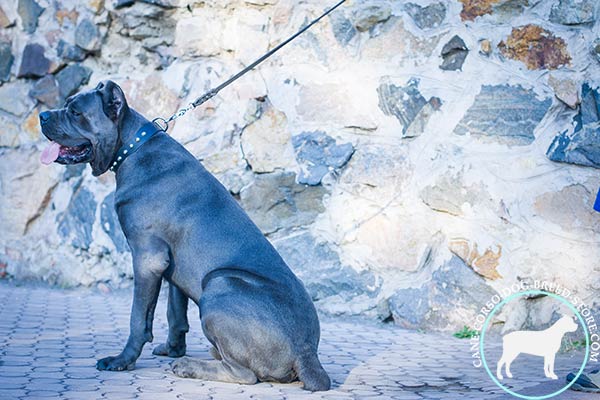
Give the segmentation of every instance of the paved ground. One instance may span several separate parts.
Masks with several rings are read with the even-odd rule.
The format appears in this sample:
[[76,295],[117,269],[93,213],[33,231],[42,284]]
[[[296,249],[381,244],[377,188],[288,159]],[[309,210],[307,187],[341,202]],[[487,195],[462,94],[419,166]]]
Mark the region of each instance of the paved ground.
[[[310,394],[300,389],[300,384],[262,384],[247,386],[181,379],[171,373],[169,367],[170,359],[152,356],[151,349],[166,338],[166,298],[162,295],[157,308],[155,326],[155,343],[146,346],[135,370],[128,372],[100,372],[95,369],[95,359],[119,352],[127,337],[131,294],[125,292],[104,294],[87,290],[68,291],[33,285],[17,286],[11,283],[0,283],[0,400],[48,398],[73,399],[261,399],[364,399],[376,397],[382,399],[514,399],[496,386],[482,369],[473,368],[468,341],[455,339],[448,335],[426,334],[403,330],[392,326],[360,321],[322,319],[322,339],[320,358],[334,383],[331,392]],[[558,358],[556,372],[562,379],[550,383],[543,377],[541,359],[524,357],[513,364],[515,376],[528,377],[527,384],[514,385],[514,391],[531,396],[544,395],[559,389],[567,372],[582,361],[581,353],[569,353]],[[190,307],[191,330],[188,340],[188,355],[209,360],[208,343],[201,334],[197,313]],[[568,391],[555,398],[573,400],[598,399],[597,395],[587,395]],[[490,359],[500,350],[495,348],[490,350]]]

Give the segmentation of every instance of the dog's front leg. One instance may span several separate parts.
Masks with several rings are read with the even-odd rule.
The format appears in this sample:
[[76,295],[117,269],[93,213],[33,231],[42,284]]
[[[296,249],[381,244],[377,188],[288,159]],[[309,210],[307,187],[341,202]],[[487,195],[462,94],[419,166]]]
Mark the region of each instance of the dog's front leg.
[[130,323],[130,334],[126,346],[118,356],[103,358],[97,362],[97,369],[101,370],[120,371],[133,369],[145,343],[153,341],[152,328],[153,319],[162,279],[162,274],[168,266],[168,254],[156,253],[145,252],[137,256],[135,250],[133,254],[134,276],[134,295]]

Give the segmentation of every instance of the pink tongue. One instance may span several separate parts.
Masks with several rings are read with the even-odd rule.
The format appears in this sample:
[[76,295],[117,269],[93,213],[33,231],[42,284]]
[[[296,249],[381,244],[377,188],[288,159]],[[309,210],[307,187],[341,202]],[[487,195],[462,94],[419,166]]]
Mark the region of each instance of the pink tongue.
[[43,164],[48,165],[54,162],[58,158],[60,149],[61,146],[57,143],[55,142],[51,142],[43,151],[40,157],[40,160]]

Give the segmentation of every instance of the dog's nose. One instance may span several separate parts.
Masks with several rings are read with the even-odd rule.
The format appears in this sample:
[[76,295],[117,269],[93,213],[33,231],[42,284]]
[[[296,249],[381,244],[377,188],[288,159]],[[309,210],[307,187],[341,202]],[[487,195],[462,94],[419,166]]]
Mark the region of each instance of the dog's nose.
[[50,112],[46,111],[39,114],[40,123],[42,124],[42,125],[46,123],[50,120],[51,115]]

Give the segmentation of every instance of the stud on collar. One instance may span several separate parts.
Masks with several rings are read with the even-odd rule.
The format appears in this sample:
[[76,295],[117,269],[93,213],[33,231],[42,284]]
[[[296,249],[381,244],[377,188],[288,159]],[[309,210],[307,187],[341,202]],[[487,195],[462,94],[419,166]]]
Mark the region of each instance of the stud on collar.
[[164,130],[153,123],[150,122],[142,126],[136,133],[135,138],[133,143],[126,144],[121,147],[117,153],[116,159],[114,160],[110,169],[111,171],[116,172],[125,159],[136,151],[145,143],[149,140],[157,133]]

